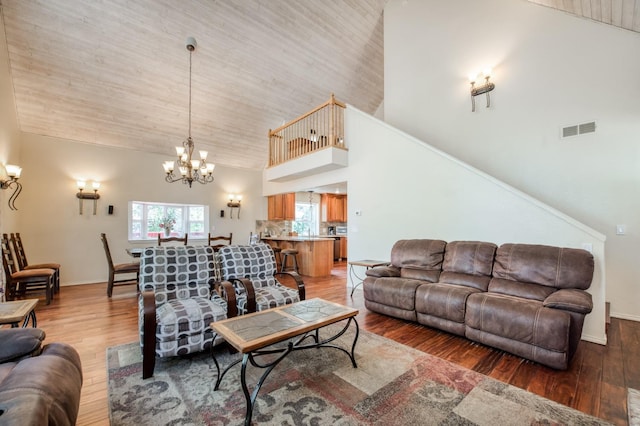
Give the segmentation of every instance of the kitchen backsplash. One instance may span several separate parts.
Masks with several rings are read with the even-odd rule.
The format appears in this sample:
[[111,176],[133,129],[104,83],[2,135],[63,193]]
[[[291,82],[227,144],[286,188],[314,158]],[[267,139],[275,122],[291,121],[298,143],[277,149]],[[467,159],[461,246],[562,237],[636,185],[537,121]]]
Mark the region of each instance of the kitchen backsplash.
[[[262,233],[262,235],[277,236],[287,236],[292,230],[293,221],[271,220],[256,220],[256,233]],[[320,222],[320,234],[324,235],[328,234],[328,227],[331,226],[337,227],[338,226],[347,226],[347,223],[339,222]]]

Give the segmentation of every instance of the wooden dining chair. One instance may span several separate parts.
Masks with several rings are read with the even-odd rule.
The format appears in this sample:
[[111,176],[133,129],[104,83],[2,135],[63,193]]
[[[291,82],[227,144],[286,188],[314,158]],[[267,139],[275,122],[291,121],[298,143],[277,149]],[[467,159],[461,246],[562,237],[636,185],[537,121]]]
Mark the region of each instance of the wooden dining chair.
[[10,241],[20,270],[45,269],[52,269],[55,271],[54,280],[54,293],[58,293],[60,290],[60,263],[50,262],[34,264],[29,264],[27,260],[23,244],[21,238],[20,233],[10,233]]
[[183,238],[177,237],[162,237],[159,233],[158,236],[158,246],[162,246],[162,243],[171,242],[183,242],[185,246],[187,245],[188,235],[189,234],[185,233]]
[[17,264],[14,260],[10,246],[9,236],[5,232],[0,239],[0,243],[2,254],[2,259],[3,267],[6,279],[6,300],[11,301],[19,296],[23,298],[27,291],[31,291],[44,290],[46,295],[46,304],[49,305],[53,297],[54,276],[55,270],[46,268],[26,270],[20,270]]
[[[107,259],[109,273],[107,285],[107,296],[112,297],[113,288],[114,286],[138,284],[140,268],[140,263],[136,262],[115,264],[113,262],[108,243],[107,238],[105,233],[101,233],[101,238]],[[116,280],[116,275],[122,275],[124,274],[130,275],[128,277]],[[135,278],[130,277],[135,273]]]
[[212,236],[210,232],[208,235],[208,245],[212,247],[214,251],[218,251],[220,248],[225,246],[226,245],[231,245],[232,243],[232,233],[230,233],[228,237],[226,236]]

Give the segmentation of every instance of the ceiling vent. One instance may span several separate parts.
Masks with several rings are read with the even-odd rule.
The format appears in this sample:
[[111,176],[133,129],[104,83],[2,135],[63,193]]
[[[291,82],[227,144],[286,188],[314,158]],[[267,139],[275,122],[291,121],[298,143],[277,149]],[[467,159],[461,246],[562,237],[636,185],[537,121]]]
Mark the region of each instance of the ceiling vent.
[[596,130],[596,125],[595,121],[585,123],[568,126],[562,128],[561,137],[564,138],[576,136],[585,134],[590,133],[594,133]]

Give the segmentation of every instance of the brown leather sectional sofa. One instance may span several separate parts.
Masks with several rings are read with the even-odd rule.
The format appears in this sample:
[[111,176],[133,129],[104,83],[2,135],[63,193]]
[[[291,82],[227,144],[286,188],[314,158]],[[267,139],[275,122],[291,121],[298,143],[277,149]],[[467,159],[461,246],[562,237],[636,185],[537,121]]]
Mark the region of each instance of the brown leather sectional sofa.
[[79,355],[73,347],[64,343],[41,344],[46,335],[43,330],[35,328],[2,328],[0,332],[0,425],[7,426],[42,425],[73,426],[77,421],[82,383],[82,369]]
[[586,250],[538,245],[518,244],[504,244],[499,247],[489,242],[424,240],[399,240],[392,248],[390,265],[369,269],[363,285],[365,305],[369,310],[447,331],[543,364],[556,369],[567,369],[581,337],[584,319],[593,307],[591,295],[585,291],[591,284],[594,268],[593,256]]

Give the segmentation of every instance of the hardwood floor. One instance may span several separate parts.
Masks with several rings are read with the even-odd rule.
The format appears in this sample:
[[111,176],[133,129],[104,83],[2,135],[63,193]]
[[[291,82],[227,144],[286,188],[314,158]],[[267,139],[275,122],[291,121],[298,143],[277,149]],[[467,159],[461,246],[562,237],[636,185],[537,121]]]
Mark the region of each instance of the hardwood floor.
[[[608,334],[609,343],[606,347],[582,341],[569,370],[563,372],[550,369],[503,352],[470,342],[466,339],[432,329],[370,312],[365,308],[361,290],[350,297],[346,287],[346,263],[342,262],[335,268],[330,278],[305,278],[307,298],[319,297],[361,309],[357,319],[362,328],[500,380],[619,425],[627,425],[627,387],[640,389],[640,323],[612,318]],[[82,360],[84,379],[78,425],[109,425],[107,404],[106,347],[138,341],[137,296],[134,286],[116,287],[112,299],[106,297],[106,283],[61,288],[61,292],[48,307],[42,300],[36,309],[38,326],[47,332],[46,342],[61,341],[71,344],[79,351]]]

